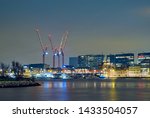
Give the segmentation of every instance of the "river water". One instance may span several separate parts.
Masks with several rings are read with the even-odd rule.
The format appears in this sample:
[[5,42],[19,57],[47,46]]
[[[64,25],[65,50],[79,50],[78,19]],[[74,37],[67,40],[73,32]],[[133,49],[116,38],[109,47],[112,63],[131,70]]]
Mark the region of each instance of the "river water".
[[51,80],[49,81],[40,81],[41,85],[42,86],[30,87],[10,88],[0,88],[0,100],[3,101],[149,101],[150,99],[150,81],[140,81],[136,80],[132,81],[125,80],[127,81],[112,81],[92,80]]

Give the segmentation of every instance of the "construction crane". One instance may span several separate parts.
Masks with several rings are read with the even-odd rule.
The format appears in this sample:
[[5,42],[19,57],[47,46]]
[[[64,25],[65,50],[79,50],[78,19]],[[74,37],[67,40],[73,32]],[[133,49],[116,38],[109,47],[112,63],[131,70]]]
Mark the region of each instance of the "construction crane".
[[49,33],[48,37],[49,41],[50,41],[52,53],[53,59],[53,67],[54,69],[56,65],[55,64],[56,61],[55,60],[57,56],[58,62],[58,67],[60,67],[60,57],[59,52],[57,47],[54,47],[51,39],[51,35]]
[[59,55],[58,54],[57,48],[54,48],[51,38],[51,33],[50,35],[49,33],[48,38],[50,42],[52,52],[53,60],[53,68],[55,68],[55,57]]
[[40,32],[39,29],[36,28],[35,31],[37,32],[38,38],[39,39],[42,51],[42,61],[44,65],[45,63],[45,57],[48,53],[48,47],[43,45],[41,38]]
[[[62,66],[64,66],[64,49],[66,45],[66,43],[68,36],[68,31],[66,31],[63,35],[61,41],[58,51],[58,55],[62,56]],[[60,62],[59,61],[59,63],[60,63]]]
[[54,47],[51,39],[51,35],[49,33],[48,38],[50,42],[52,52],[53,56],[53,65],[54,69],[56,65],[55,66],[55,61],[56,57],[55,59],[56,56],[58,60],[58,67],[60,67],[60,57],[62,57],[62,58],[61,62],[62,60],[62,65],[64,65],[64,50],[66,43],[67,38],[68,36],[68,32],[67,31],[63,34],[59,47]]

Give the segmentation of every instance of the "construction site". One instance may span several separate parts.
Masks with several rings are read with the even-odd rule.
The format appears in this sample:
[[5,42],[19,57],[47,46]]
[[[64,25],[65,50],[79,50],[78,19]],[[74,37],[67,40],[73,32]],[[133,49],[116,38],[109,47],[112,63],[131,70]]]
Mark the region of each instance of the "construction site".
[[[53,64],[52,63],[53,68],[58,68],[63,67],[65,63],[64,60],[64,55],[65,57],[64,51],[66,44],[66,43],[68,36],[68,31],[65,31],[62,36],[61,39],[60,44],[58,46],[54,46],[53,43],[52,39],[51,38],[51,34],[48,34],[48,39],[50,43],[51,52],[52,56]],[[48,45],[44,45],[41,38],[40,30],[38,28],[36,29],[35,30],[37,34],[38,37],[38,41],[39,40],[42,52],[42,64],[46,64],[45,59],[48,54],[48,47],[49,47]]]
[[[48,42],[49,40],[49,44],[44,44],[42,38],[40,31],[37,27],[35,30],[40,46],[42,55],[41,62],[36,64],[32,64],[24,65],[25,73],[23,74],[27,77],[30,77],[34,75],[34,76],[39,77],[43,76],[46,77],[53,77],[53,75],[51,74],[62,73],[63,69],[65,66],[65,52],[64,50],[66,46],[66,44],[68,37],[68,31],[65,31],[61,37],[60,39],[60,43],[58,45],[54,45],[54,41],[56,41],[52,39],[52,34],[48,34],[47,37]],[[52,62],[51,66],[47,64],[46,59],[49,55],[50,54],[50,55]],[[50,47],[51,52],[50,53],[48,52],[48,51]]]

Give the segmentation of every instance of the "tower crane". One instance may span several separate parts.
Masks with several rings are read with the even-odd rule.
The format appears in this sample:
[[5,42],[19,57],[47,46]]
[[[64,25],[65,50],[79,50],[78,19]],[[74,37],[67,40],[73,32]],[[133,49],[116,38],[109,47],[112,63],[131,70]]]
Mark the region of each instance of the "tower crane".
[[68,36],[68,32],[67,31],[63,34],[59,47],[54,47],[51,39],[51,35],[49,33],[48,38],[50,42],[52,52],[53,56],[53,65],[54,69],[56,65],[55,64],[55,60],[56,58],[55,57],[59,58],[58,59],[58,67],[60,67],[60,57],[62,57],[62,61],[61,59],[62,65],[64,65],[64,50],[66,43],[67,38]]
[[53,60],[53,68],[55,68],[55,57],[58,56],[58,52],[56,47],[54,48],[51,38],[51,33],[50,35],[49,33],[48,38],[50,42],[52,52]]
[[62,67],[64,64],[64,49],[66,45],[66,43],[68,36],[68,31],[66,31],[63,35],[61,41],[58,51],[58,55],[61,55],[62,57]]
[[43,45],[41,38],[40,32],[39,29],[35,29],[36,32],[38,36],[38,40],[39,39],[42,51],[42,61],[44,65],[45,63],[45,57],[48,53],[48,47]]

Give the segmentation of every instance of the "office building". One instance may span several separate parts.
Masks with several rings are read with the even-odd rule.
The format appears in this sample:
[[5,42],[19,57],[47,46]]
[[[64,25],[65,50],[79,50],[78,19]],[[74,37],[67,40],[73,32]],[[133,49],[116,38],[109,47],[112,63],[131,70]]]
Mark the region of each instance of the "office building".
[[115,64],[115,55],[111,54],[109,55],[107,55],[106,58],[106,62],[110,63],[111,64]]
[[146,62],[147,59],[147,63],[149,59],[150,61],[150,52],[145,52],[147,53],[138,53],[138,57],[136,58],[138,58],[137,63],[141,65],[141,64]]
[[114,65],[115,65],[116,68],[126,68],[130,66],[134,65],[134,53],[124,53],[120,54],[113,54],[107,55],[106,60],[108,62]]
[[78,63],[79,67],[80,67],[83,68],[81,67],[86,68],[97,69],[101,68],[99,67],[102,66],[104,61],[104,55],[82,55],[78,56]]

